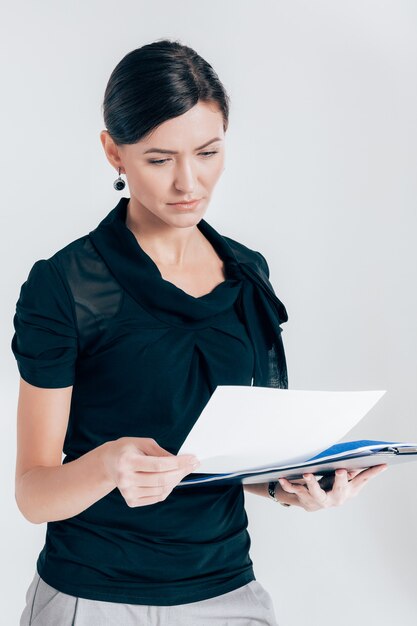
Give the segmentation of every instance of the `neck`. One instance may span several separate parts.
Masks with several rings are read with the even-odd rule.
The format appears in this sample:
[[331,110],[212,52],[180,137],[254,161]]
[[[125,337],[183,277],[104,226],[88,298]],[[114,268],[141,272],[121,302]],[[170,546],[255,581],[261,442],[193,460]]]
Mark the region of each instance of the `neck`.
[[205,239],[196,225],[181,228],[169,225],[159,219],[153,214],[134,202],[130,199],[126,209],[126,225],[133,233],[142,249],[156,262],[162,265],[179,267],[193,262],[201,253],[202,244]]

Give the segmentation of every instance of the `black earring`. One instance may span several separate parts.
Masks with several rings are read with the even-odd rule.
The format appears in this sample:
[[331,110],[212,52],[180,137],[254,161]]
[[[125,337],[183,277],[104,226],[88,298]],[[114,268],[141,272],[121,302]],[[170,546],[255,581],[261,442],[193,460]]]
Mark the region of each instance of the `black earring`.
[[114,181],[113,185],[115,189],[119,191],[125,188],[125,183],[121,177],[120,174],[120,168],[118,168],[119,173],[119,177]]

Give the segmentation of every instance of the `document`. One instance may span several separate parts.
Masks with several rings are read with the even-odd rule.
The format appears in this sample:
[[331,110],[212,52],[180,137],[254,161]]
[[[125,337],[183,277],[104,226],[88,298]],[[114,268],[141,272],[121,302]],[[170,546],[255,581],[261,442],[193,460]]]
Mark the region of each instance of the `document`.
[[384,394],[386,390],[368,391],[335,391],[295,390],[235,385],[217,387],[177,454],[195,454],[202,464],[182,480],[178,486],[206,483],[232,482],[253,483],[274,480],[282,476],[303,483],[302,474],[306,472],[314,473],[318,479],[340,467],[348,469],[364,468],[379,464],[417,460],[417,443],[370,440],[361,440],[338,443],[372,408]]
[[333,475],[336,469],[340,468],[349,470],[360,469],[366,469],[374,465],[385,464],[391,465],[408,461],[417,460],[417,443],[367,440],[357,440],[334,445],[302,463],[285,465],[276,465],[266,468],[225,473],[201,474],[194,472],[185,477],[178,486],[197,484],[236,483],[254,483],[274,481],[281,477],[285,477],[292,482],[305,484],[303,473],[313,473],[319,481],[324,475]]
[[213,393],[181,447],[178,454],[194,454],[202,464],[197,468],[198,473],[217,473],[241,471],[249,469],[267,467],[273,464],[293,464],[313,456],[337,442],[360,421],[386,392],[385,390],[357,391],[335,391],[299,390],[239,385],[218,385]]

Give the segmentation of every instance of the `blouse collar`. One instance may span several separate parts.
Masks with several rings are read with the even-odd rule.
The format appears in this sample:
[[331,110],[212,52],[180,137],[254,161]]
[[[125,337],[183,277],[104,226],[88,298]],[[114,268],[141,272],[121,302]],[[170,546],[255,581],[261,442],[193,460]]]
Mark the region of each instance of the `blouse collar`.
[[194,297],[163,278],[157,265],[140,245],[134,234],[126,225],[128,197],[122,197],[114,209],[112,209],[89,235],[94,245],[118,281],[131,296],[152,314],[174,325],[186,325],[199,326],[205,324],[204,320],[227,310],[235,301],[240,290],[241,282],[236,258],[231,248],[221,235],[203,219],[196,225],[212,245],[225,263],[226,280],[219,284],[210,292],[200,297]]
[[126,225],[127,204],[130,198],[122,197],[118,203],[89,235],[93,244],[117,280],[134,299],[155,317],[172,326],[191,328],[201,328],[212,324],[229,310],[239,295],[244,321],[255,352],[254,386],[262,386],[288,388],[287,366],[280,325],[288,319],[285,307],[275,293],[259,254],[234,240],[223,236],[202,218],[196,225],[213,246],[224,262],[227,278],[209,293],[197,298],[190,295],[163,278],[157,266],[148,254],[142,249],[133,233]]

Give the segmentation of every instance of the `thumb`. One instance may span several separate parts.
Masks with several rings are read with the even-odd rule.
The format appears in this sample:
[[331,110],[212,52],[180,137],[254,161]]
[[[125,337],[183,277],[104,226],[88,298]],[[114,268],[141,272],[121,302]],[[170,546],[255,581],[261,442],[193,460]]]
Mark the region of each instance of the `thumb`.
[[157,441],[152,438],[149,438],[148,443],[146,447],[146,452],[148,455],[157,456],[176,456],[172,454],[172,453],[165,449],[160,446],[157,442]]
[[177,456],[181,466],[185,466],[196,463],[199,464],[199,462],[196,456],[192,454],[188,454],[176,455],[161,447],[154,439],[150,439],[149,452],[146,453],[155,456]]

